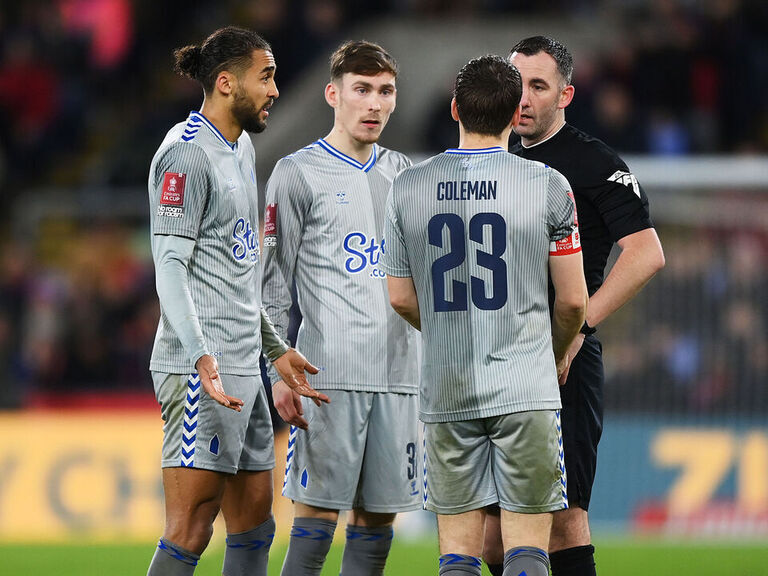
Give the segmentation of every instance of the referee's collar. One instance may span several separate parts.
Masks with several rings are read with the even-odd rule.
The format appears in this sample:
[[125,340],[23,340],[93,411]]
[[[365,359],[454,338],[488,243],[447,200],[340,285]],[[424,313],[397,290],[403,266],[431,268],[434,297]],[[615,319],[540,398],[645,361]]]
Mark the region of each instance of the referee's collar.
[[561,127],[552,134],[546,138],[529,146],[525,146],[521,141],[520,143],[523,149],[530,149],[540,145],[552,139],[568,124],[564,122]]
[[378,145],[374,143],[371,154],[368,160],[363,164],[340,151],[327,142],[324,138],[320,138],[316,142],[330,154],[351,165],[367,173],[376,163],[378,152]]

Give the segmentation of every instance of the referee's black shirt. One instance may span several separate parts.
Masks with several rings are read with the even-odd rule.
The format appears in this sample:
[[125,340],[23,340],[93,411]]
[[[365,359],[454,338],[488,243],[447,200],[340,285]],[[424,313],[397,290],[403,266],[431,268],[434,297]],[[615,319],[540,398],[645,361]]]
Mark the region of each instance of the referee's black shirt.
[[511,147],[511,152],[524,158],[541,162],[550,166],[565,176],[573,189],[577,210],[578,225],[581,241],[586,281],[590,297],[602,285],[606,263],[613,243],[630,234],[652,227],[646,195],[622,159],[607,145],[566,123],[555,135],[526,149],[519,142]]

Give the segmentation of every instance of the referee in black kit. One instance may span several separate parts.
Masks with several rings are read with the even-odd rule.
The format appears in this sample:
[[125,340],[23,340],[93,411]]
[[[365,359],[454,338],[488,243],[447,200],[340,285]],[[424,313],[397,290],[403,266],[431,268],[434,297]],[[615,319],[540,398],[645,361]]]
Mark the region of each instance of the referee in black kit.
[[[523,82],[520,123],[514,130],[522,139],[510,151],[524,158],[543,162],[565,175],[574,191],[587,285],[590,297],[586,321],[568,353],[572,361],[566,383],[561,387],[562,417],[569,508],[555,513],[549,545],[552,576],[595,576],[596,572],[587,514],[596,467],[598,443],[602,432],[604,379],[601,344],[594,333],[599,324],[636,295],[665,262],[661,245],[650,218],[647,197],[628,167],[614,151],[602,142],[565,123],[565,109],[573,98],[574,88],[571,84],[573,59],[566,47],[551,38],[536,36],[521,40],[510,52],[510,60],[520,71]],[[497,515],[488,515],[484,557],[493,576],[502,576],[503,553]],[[614,241],[622,251],[605,280],[604,269]]]

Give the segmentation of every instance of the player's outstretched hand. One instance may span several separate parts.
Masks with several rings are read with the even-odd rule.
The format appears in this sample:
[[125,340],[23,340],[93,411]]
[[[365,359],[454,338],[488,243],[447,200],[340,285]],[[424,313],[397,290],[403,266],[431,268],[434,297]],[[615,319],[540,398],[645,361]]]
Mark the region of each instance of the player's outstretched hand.
[[218,370],[218,363],[214,357],[206,354],[201,357],[196,363],[195,367],[199,375],[204,390],[215,400],[222,405],[236,411],[241,411],[243,404],[242,400],[225,394],[224,390]]
[[273,403],[281,418],[287,423],[304,430],[308,430],[308,422],[303,416],[303,410],[301,402],[301,396],[296,392],[290,389],[286,383],[282,380],[275,383],[272,388]]
[[312,374],[316,374],[320,371],[314,366],[299,352],[293,348],[289,348],[288,351],[274,361],[273,364],[282,380],[291,390],[301,395],[312,399],[314,403],[319,407],[323,401],[329,404],[330,400],[327,395],[321,393],[313,389],[308,382],[305,372]]

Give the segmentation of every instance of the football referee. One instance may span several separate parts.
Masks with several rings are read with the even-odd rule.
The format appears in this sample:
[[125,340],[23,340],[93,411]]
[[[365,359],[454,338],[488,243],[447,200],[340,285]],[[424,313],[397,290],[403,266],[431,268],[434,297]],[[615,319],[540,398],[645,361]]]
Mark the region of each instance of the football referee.
[[[565,110],[575,95],[572,83],[573,59],[566,47],[551,38],[536,36],[519,41],[510,51],[510,60],[520,71],[523,82],[520,123],[514,129],[522,140],[510,151],[524,158],[542,162],[561,172],[571,184],[575,196],[586,280],[590,297],[586,320],[568,355],[573,358],[565,385],[561,386],[562,418],[569,508],[554,513],[549,547],[552,576],[594,576],[596,571],[588,521],[588,511],[597,462],[597,448],[602,430],[604,377],[600,343],[595,333],[598,325],[632,298],[665,263],[663,251],[649,215],[648,200],[638,181],[618,155],[602,142],[566,123]],[[503,554],[498,516],[488,515],[484,557],[494,575],[501,575]],[[607,278],[603,273],[614,242],[622,250]]]

